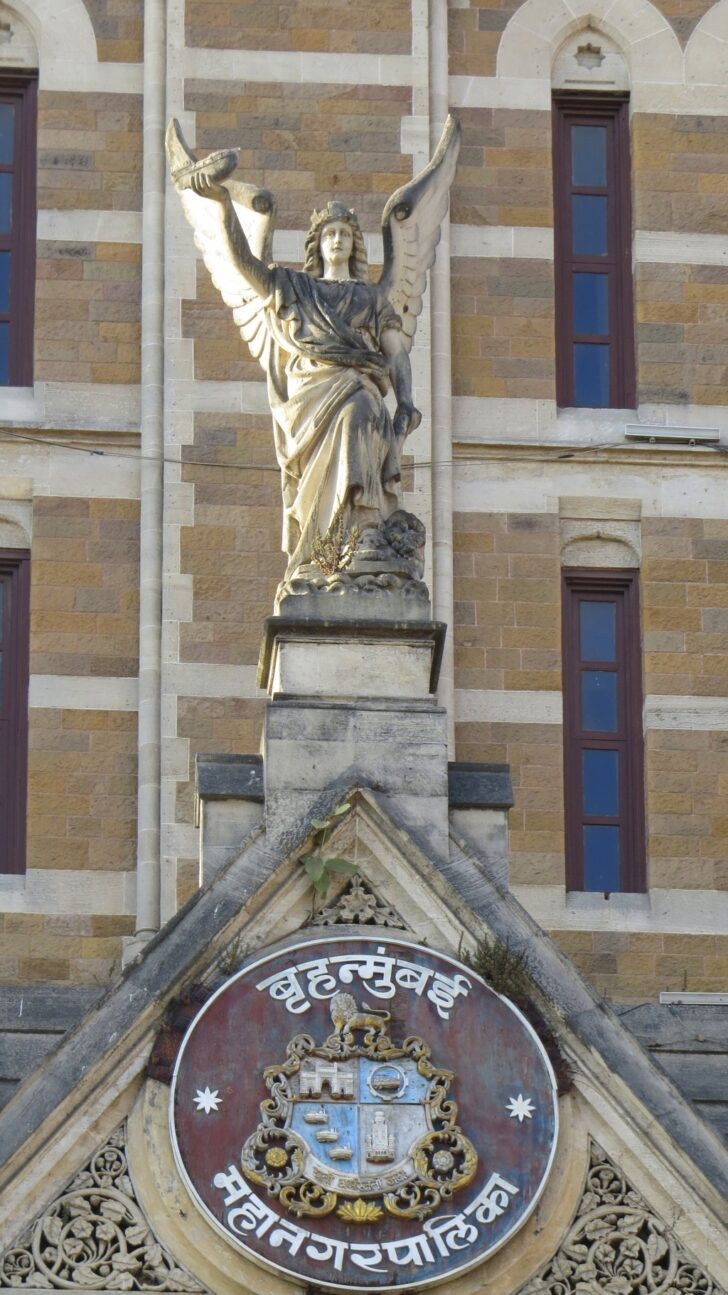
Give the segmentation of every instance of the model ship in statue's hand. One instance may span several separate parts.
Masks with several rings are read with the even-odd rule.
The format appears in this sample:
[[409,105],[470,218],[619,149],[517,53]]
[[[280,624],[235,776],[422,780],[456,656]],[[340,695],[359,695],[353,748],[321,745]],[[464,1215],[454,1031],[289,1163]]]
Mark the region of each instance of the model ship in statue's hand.
[[[413,402],[409,354],[422,308],[427,271],[433,264],[457,159],[460,131],[456,118],[449,117],[434,157],[424,172],[392,195],[383,210],[384,267],[378,284],[369,280],[365,244],[355,212],[338,201],[313,214],[301,272],[269,263],[276,204],[270,192],[231,178],[238,156],[233,150],[221,150],[197,161],[187,149],[176,120],[168,125],[167,148],[172,178],[208,269],[252,353],[266,371],[283,495],[283,547],[290,561],[278,596],[317,591],[373,591],[390,589],[427,599],[422,582],[424,526],[400,506],[400,455],[405,438],[422,420]],[[392,389],[397,406],[392,416],[384,399]]]

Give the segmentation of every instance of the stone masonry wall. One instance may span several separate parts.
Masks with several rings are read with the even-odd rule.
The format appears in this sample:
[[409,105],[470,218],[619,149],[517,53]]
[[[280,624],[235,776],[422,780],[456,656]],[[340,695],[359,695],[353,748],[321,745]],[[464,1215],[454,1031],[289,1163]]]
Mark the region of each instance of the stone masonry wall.
[[400,152],[401,116],[411,113],[412,90],[406,86],[257,83],[191,80],[186,83],[185,108],[196,113],[198,151],[240,147],[239,174],[274,191],[278,202],[277,229],[307,230],[312,211],[336,196],[354,204],[364,231],[378,232],[382,208],[390,193],[411,176],[411,161]]
[[554,286],[553,267],[550,262],[496,258],[459,258],[453,259],[451,280],[452,338],[452,379],[454,396],[555,398]]
[[130,500],[40,497],[35,500],[31,582],[31,674],[134,677],[138,668],[138,502]]
[[[133,873],[136,860],[136,804],[137,718],[135,712],[34,705],[30,709],[26,864],[33,878],[33,888],[68,889],[58,911],[9,913],[3,918],[0,978],[4,983],[63,981],[103,985],[120,962],[123,936],[133,933],[135,918],[123,913],[89,913],[86,898],[79,893],[111,874]],[[138,667],[138,502],[124,499],[37,496],[34,503],[31,585],[30,669],[33,677],[82,677],[86,682],[84,705],[94,692],[94,680],[135,678]],[[75,913],[74,895],[79,895],[80,911]]]
[[615,1002],[637,1002],[656,999],[661,990],[724,993],[728,968],[728,936],[636,933],[612,931],[559,931],[550,931],[553,939],[601,994]]
[[97,41],[98,57],[100,61],[129,62],[143,62],[143,52],[144,0],[83,0],[90,15]]
[[36,267],[35,380],[70,382],[139,383],[140,377],[141,246],[137,244],[55,242],[39,241]]
[[409,53],[411,45],[411,13],[408,4],[392,4],[390,0],[371,0],[364,5],[355,0],[307,0],[305,5],[282,0],[188,0],[185,7],[186,44],[193,46],[291,51],[387,53]]
[[[495,76],[498,46],[504,29],[512,16],[520,7],[522,0],[468,0],[449,9],[449,46],[451,75]],[[685,45],[696,25],[708,10],[713,7],[715,0],[652,0],[653,6],[667,18],[681,43]]]
[[713,7],[715,0],[652,0],[656,7],[669,21],[676,33],[681,44],[685,45],[696,25],[708,10]]
[[[281,550],[280,479],[273,448],[269,416],[197,414],[193,443],[183,449],[182,480],[194,484],[194,524],[181,530],[181,569],[192,578],[192,619],[180,625],[180,661],[192,664],[215,664],[256,670],[263,623],[271,612],[276,588],[286,566]],[[177,704],[178,734],[190,743],[189,777],[177,784],[177,822],[194,823],[194,757],[199,752],[241,753],[259,751],[264,703],[258,698],[181,696]],[[178,865],[178,900],[182,903],[199,885],[199,865],[196,859],[182,859]]]
[[[550,514],[462,514],[455,516],[455,647],[456,687],[469,690],[561,691],[560,568],[557,516]],[[724,696],[728,687],[728,521],[646,517],[642,523],[643,563],[641,573],[644,694],[663,696]],[[728,890],[725,844],[728,834],[725,797],[728,786],[728,737],[724,732],[648,729],[645,742],[648,876],[650,887]],[[510,763],[516,804],[510,814],[511,880],[514,885],[564,885],[562,732],[559,724],[470,721],[456,725],[457,759]],[[603,970],[598,935],[580,932],[580,966],[598,982]],[[689,962],[690,988],[716,988],[720,965]],[[608,992],[624,997],[632,974],[628,960],[621,969],[611,966]],[[653,962],[644,992],[683,986],[665,982],[664,966]],[[668,935],[644,938],[667,957],[683,955]],[[622,946],[631,956],[643,953],[637,933]],[[696,940],[692,953],[703,958]],[[673,980],[683,974],[675,965]]]
[[40,90],[38,109],[38,207],[45,208],[141,211],[142,144],[141,127],[142,99],[139,95]]
[[451,198],[451,217],[454,223],[476,225],[552,226],[553,220],[551,154],[551,117],[549,112],[513,109],[465,108],[458,111],[462,127],[462,146]]

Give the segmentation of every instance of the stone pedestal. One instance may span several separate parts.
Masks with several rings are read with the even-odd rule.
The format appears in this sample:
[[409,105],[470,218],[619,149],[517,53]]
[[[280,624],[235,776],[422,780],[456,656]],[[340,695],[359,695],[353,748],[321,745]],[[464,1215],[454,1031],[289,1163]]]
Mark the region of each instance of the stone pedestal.
[[314,807],[326,789],[338,789],[343,793],[355,785],[377,790],[407,825],[414,838],[426,843],[433,854],[447,858],[448,806],[447,728],[445,711],[436,704],[434,697],[446,626],[427,620],[387,620],[274,616],[267,619],[257,682],[269,692],[263,742],[266,828],[270,841],[284,841],[288,828]]

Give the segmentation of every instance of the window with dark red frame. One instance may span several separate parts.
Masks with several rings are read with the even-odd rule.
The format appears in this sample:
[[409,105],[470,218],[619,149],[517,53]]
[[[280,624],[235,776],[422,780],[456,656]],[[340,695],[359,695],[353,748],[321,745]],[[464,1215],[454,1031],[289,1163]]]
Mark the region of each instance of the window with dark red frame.
[[0,550],[0,873],[22,873],[25,869],[25,842],[27,759],[29,594],[30,574],[30,555],[25,550]]
[[33,328],[36,232],[36,76],[4,71],[0,76],[0,385],[23,386],[31,385],[33,380]]
[[564,570],[563,581],[564,745],[566,841],[566,889],[610,893],[645,891],[644,798],[641,668],[638,573],[632,570]]
[[629,125],[629,105],[626,96],[578,96],[562,93],[554,96],[553,113],[557,404],[567,407],[632,407],[636,406],[631,244],[632,236]]

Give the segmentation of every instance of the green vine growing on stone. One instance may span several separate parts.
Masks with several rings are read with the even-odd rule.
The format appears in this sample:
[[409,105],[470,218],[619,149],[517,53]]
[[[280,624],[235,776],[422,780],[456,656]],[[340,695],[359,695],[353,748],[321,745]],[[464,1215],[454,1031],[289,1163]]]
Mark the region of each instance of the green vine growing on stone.
[[314,830],[311,851],[300,858],[303,868],[311,882],[317,895],[326,896],[332,876],[352,876],[357,870],[356,865],[340,857],[325,855],[324,851],[334,829],[351,809],[350,802],[342,802],[334,808],[327,819],[311,819],[311,825]]

